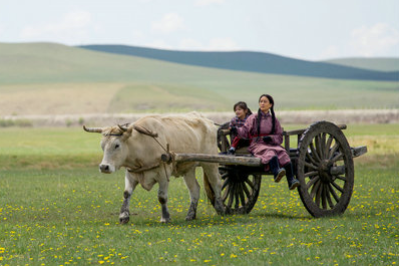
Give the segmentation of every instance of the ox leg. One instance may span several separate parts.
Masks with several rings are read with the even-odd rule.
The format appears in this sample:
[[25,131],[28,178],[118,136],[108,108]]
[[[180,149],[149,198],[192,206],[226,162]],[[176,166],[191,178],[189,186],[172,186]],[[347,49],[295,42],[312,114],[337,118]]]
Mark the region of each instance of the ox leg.
[[196,179],[195,174],[195,167],[194,167],[184,175],[184,180],[186,185],[189,190],[190,194],[190,205],[189,210],[186,217],[186,221],[190,221],[196,218],[196,214],[200,192],[200,187]]
[[168,193],[168,182],[166,179],[159,182],[158,199],[161,205],[162,213],[160,222],[161,221],[162,223],[166,223],[171,221],[170,215],[167,207]]
[[130,202],[131,196],[134,190],[138,183],[136,179],[132,174],[127,171],[126,170],[125,177],[125,181],[124,198],[119,217],[120,224],[125,224],[129,222],[130,216],[129,206]]
[[225,212],[225,208],[223,202],[221,198],[221,187],[222,185],[220,176],[217,164],[210,164],[204,163],[206,164],[202,164],[202,165],[204,172],[204,176],[208,181],[213,190],[215,198],[214,207],[218,214],[219,214],[223,215]]

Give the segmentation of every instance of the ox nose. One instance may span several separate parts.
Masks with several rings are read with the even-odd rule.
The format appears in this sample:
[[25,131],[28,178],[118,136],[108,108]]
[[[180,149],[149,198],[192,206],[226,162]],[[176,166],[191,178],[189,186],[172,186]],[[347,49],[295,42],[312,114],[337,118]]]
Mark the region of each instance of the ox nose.
[[109,165],[105,164],[101,164],[100,163],[99,168],[101,172],[110,172],[110,168]]

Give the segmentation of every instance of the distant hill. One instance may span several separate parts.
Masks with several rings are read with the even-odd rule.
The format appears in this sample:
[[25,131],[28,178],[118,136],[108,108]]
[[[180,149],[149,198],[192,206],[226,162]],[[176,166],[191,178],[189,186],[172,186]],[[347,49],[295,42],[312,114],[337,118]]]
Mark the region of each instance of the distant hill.
[[258,96],[265,93],[271,94],[276,102],[276,110],[322,110],[399,108],[398,94],[399,88],[397,81],[380,81],[319,78],[293,75],[282,75],[230,70],[181,64],[133,56],[101,52],[53,43],[0,43],[0,115],[56,115],[73,114],[116,113],[187,112],[195,110],[202,112],[216,112],[227,111],[234,115],[233,104],[239,101],[246,101],[252,110],[258,110]]
[[335,59],[323,61],[323,62],[335,64],[345,66],[347,66],[359,68],[371,70],[384,71],[399,71],[399,58],[344,58],[340,59]]
[[342,79],[372,80],[399,81],[399,71],[391,72],[368,70],[352,67],[344,66],[322,62],[315,62],[295,59],[267,53],[242,51],[234,52],[200,52],[182,51],[164,50],[131,46],[119,45],[87,45],[78,47],[86,49],[110,53],[128,55],[154,59],[183,64],[224,69],[262,73],[272,74],[289,75]]

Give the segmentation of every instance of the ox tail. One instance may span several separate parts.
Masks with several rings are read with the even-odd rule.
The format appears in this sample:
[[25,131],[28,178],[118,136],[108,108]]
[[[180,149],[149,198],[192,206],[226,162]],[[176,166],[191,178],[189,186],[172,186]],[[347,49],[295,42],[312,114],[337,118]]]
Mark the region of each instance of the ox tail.
[[215,194],[210,183],[207,175],[204,170],[203,177],[204,188],[207,196],[213,206],[215,205]]

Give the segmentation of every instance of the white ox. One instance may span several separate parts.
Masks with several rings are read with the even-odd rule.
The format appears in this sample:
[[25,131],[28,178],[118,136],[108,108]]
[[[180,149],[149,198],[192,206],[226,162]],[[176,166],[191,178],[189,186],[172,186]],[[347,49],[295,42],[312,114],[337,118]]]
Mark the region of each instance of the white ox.
[[161,222],[170,222],[170,215],[167,207],[169,176],[183,176],[186,185],[189,190],[191,201],[186,220],[196,219],[196,213],[200,192],[200,188],[195,175],[195,167],[199,165],[203,168],[205,185],[209,185],[214,194],[212,201],[216,210],[220,214],[224,214],[224,208],[221,199],[221,183],[217,164],[207,163],[195,163],[191,162],[166,164],[161,161],[161,155],[165,153],[168,144],[171,151],[177,153],[190,153],[217,154],[216,129],[213,122],[194,112],[186,115],[174,115],[166,116],[152,115],[141,118],[133,124],[104,128],[84,128],[84,131],[102,133],[103,137],[101,142],[101,146],[104,152],[102,161],[99,166],[101,173],[112,173],[122,167],[126,167],[124,198],[119,217],[120,223],[128,223],[130,214],[129,205],[131,195],[139,182],[143,188],[150,191],[155,183],[159,183],[158,199],[162,207]]

